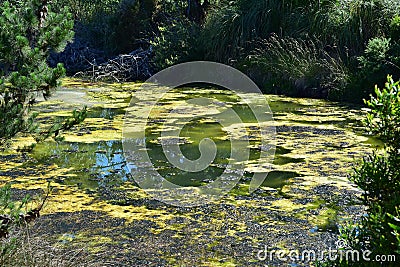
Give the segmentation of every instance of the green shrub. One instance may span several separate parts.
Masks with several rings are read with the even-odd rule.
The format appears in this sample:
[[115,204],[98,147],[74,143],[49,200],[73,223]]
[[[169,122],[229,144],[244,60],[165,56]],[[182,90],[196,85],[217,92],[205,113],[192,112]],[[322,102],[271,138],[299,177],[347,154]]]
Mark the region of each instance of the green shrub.
[[[355,169],[355,172],[351,179],[363,192],[360,199],[362,203],[366,208],[367,215],[362,217],[360,221],[354,225],[344,228],[342,235],[352,247],[359,250],[363,249],[372,251],[370,258],[374,258],[375,255],[395,255],[400,258],[400,240],[399,236],[400,224],[399,216],[400,202],[400,197],[399,193],[400,189],[400,145],[399,141],[400,123],[400,89],[399,82],[394,82],[389,75],[388,80],[383,90],[376,87],[375,92],[376,96],[372,97],[369,101],[365,101],[369,109],[365,122],[367,130],[381,139],[385,144],[385,151],[381,153],[376,152],[362,160],[361,165]],[[343,266],[354,264],[355,263],[343,262]],[[373,263],[365,263],[365,266],[369,266]]]
[[115,53],[128,53],[137,48],[139,42],[140,45],[140,40],[148,38],[152,32],[153,27],[152,22],[152,17],[155,11],[156,5],[156,0],[123,0],[119,5],[117,10],[111,17],[107,25],[111,27],[111,31],[109,49],[110,50]]
[[368,129],[371,133],[380,137],[385,143],[387,148],[394,154],[399,153],[398,149],[400,149],[400,89],[399,82],[394,82],[391,76],[388,76],[388,80],[383,91],[376,86],[375,87],[375,92],[376,96],[371,98],[366,104],[371,110],[367,115],[366,124]]
[[390,39],[382,37],[377,37],[369,40],[366,48],[363,55],[357,58],[361,67],[365,72],[370,74],[378,71],[382,69],[387,62],[388,54],[390,47]]
[[175,21],[169,25],[159,27],[159,36],[155,37],[151,44],[153,45],[154,53],[154,64],[160,69],[162,69],[178,63],[192,60],[201,59],[200,53],[197,46],[198,36],[200,29],[199,25],[186,19]]
[[398,14],[396,14],[392,19],[390,23],[390,33],[391,39],[393,39],[395,41],[399,41],[400,39],[400,15]]
[[398,245],[395,235],[393,235],[390,224],[400,223],[390,218],[389,214],[395,214],[396,208],[400,208],[400,198],[398,193],[400,189],[399,180],[400,182],[400,172],[398,168],[400,163],[399,156],[392,153],[385,155],[374,154],[365,158],[362,162],[361,167],[357,169],[352,179],[363,191],[362,199],[362,203],[367,206],[367,210],[368,216],[362,218],[359,237],[362,247],[372,250],[375,255],[393,252],[397,249]]
[[[175,1],[168,0],[160,3],[157,9],[154,20],[157,22],[158,28],[157,34],[151,42],[154,53],[154,63],[159,70],[175,64],[188,61],[199,60],[204,60],[205,49],[204,49],[201,37],[204,29],[203,21],[203,17],[209,9],[209,4],[215,7],[220,4],[220,1]],[[189,12],[188,2],[197,7],[197,11]]]
[[346,98],[351,98],[360,100],[366,97],[373,92],[372,88],[377,84],[384,83],[386,80],[379,77],[385,77],[386,73],[391,73],[396,77],[400,77],[400,68],[396,65],[400,62],[398,58],[400,55],[400,50],[396,48],[398,45],[392,45],[390,38],[380,37],[370,39],[362,55],[357,58],[356,68],[352,68],[352,73],[351,82],[346,90]]
[[[393,232],[392,232],[395,237],[397,241],[397,248],[395,252],[398,254],[400,254],[400,226],[397,224],[389,223],[389,226],[392,228]],[[400,222],[400,208],[396,207],[396,211],[395,211],[394,215],[390,214],[387,215],[393,220],[397,222]]]

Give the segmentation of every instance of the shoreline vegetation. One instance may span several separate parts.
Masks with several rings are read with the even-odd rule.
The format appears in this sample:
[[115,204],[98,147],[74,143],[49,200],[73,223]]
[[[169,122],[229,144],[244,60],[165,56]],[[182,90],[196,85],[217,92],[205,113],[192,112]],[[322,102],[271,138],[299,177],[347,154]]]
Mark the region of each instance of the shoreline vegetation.
[[[143,80],[159,70],[181,62],[200,60],[216,61],[236,67],[254,80],[265,93],[274,93],[292,96],[321,98],[339,101],[360,103],[372,93],[375,85],[385,84],[388,73],[396,80],[400,78],[400,50],[399,46],[400,26],[400,5],[397,1],[385,0],[322,0],[264,1],[250,0],[228,1],[200,1],[111,0],[95,2],[90,8],[82,2],[70,8],[75,20],[75,41],[68,45],[64,53],[52,56],[50,61],[54,63],[63,62],[69,74],[96,80],[125,81]],[[121,54],[127,57],[135,55],[138,60],[134,68],[121,79],[100,71],[106,69],[110,73],[114,70],[121,72],[130,67],[122,66]]]

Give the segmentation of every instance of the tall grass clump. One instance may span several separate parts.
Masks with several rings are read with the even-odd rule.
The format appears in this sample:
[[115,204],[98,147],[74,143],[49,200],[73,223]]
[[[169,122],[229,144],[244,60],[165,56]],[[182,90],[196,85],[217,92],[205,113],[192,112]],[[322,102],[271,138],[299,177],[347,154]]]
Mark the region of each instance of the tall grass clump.
[[215,60],[222,62],[229,62],[238,58],[253,48],[253,41],[259,38],[267,38],[271,33],[275,33],[281,36],[288,35],[286,36],[298,35],[308,30],[307,13],[304,13],[305,7],[309,8],[312,2],[307,0],[303,1],[292,1],[270,0],[265,1],[253,0],[240,0],[236,1],[230,1],[211,11],[206,21],[202,37],[206,59]]
[[259,43],[259,47],[248,58],[248,73],[254,70],[258,71],[258,75],[263,77],[262,84],[264,88],[269,88],[274,90],[278,90],[279,93],[283,92],[299,96],[327,97],[336,98],[341,95],[341,91],[346,85],[348,81],[348,71],[338,54],[333,51],[330,53],[323,49],[322,43],[315,39],[310,37],[299,39],[288,37],[281,38],[276,35],[272,35],[268,40],[264,40]]

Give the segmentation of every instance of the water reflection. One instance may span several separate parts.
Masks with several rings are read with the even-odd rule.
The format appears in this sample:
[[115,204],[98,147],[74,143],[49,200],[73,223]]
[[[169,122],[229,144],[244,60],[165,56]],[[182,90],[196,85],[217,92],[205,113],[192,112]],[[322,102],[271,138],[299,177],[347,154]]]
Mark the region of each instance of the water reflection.
[[59,169],[69,169],[65,175],[57,178],[67,184],[77,184],[85,188],[93,189],[105,182],[106,178],[113,177],[113,182],[125,182],[128,178],[128,171],[126,167],[122,149],[122,141],[111,140],[92,143],[73,143],[63,142],[59,143],[49,142],[38,144],[31,154],[38,164],[49,165],[57,165]]

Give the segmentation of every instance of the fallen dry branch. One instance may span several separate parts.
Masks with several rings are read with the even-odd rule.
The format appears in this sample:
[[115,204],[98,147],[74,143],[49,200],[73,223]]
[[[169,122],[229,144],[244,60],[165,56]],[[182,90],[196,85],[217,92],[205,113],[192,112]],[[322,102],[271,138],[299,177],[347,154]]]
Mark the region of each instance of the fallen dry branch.
[[150,77],[152,73],[153,68],[150,62],[151,50],[151,46],[148,50],[144,50],[140,48],[128,54],[120,55],[101,64],[91,63],[91,68],[86,70],[87,71],[79,72],[74,77],[88,78],[94,81],[103,81],[124,82],[129,81],[144,80]]

